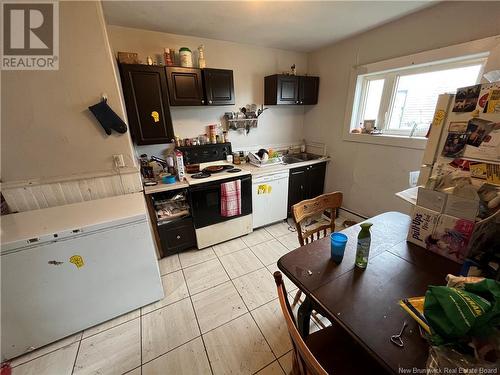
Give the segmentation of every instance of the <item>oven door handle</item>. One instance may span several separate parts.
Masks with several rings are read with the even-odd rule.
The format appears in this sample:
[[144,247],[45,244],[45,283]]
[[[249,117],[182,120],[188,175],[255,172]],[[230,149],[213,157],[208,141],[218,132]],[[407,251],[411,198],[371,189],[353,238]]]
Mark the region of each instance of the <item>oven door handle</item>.
[[[197,192],[206,190],[207,188],[211,188],[218,187],[225,181],[223,180],[219,180],[211,182],[196,185],[188,188],[192,192]],[[240,178],[239,178],[243,184],[243,182],[251,181],[252,177],[251,175],[247,176],[244,176]],[[233,181],[235,180],[230,180]]]

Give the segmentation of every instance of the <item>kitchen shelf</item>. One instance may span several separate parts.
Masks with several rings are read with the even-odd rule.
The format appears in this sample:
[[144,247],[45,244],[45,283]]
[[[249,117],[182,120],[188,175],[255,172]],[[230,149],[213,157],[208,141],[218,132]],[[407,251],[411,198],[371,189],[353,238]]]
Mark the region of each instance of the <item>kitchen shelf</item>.
[[233,130],[246,129],[248,133],[248,131],[252,128],[257,128],[258,122],[258,118],[239,118],[237,119],[226,119],[228,123],[228,128],[229,130]]

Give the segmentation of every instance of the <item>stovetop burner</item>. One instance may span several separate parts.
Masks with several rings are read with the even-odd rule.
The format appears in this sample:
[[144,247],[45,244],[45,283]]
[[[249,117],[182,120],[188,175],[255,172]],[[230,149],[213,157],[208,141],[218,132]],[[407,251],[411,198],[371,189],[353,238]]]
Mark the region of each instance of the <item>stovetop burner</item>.
[[241,171],[242,170],[238,168],[234,168],[234,166],[232,169],[228,169],[227,172],[228,173],[236,173]]
[[215,173],[219,173],[224,171],[228,171],[229,173],[233,168],[234,170],[234,166],[230,165],[216,165],[214,166],[205,168],[200,172],[203,173],[209,174]]
[[196,179],[202,179],[210,177],[211,175],[210,173],[204,172],[203,171],[192,175],[191,174],[191,178]]

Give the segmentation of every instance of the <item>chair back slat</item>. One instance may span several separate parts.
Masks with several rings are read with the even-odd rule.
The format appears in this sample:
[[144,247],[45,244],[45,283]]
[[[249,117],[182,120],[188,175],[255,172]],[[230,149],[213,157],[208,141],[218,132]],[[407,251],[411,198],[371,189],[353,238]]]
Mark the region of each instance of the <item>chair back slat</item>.
[[328,374],[314,356],[309,349],[298,332],[297,326],[287,297],[287,293],[284,285],[282,275],[280,271],[276,271],[273,275],[275,279],[280,304],[287,326],[292,343],[293,350],[292,367],[292,374],[295,375],[329,375]]
[[[335,218],[336,210],[342,206],[343,194],[340,192],[334,192],[321,195],[315,198],[302,201],[292,206],[292,212],[295,223],[300,245],[302,246],[320,238],[320,232],[323,232],[324,237],[326,237],[329,229],[332,234],[335,230]],[[330,211],[330,220],[329,224],[321,225],[309,230],[304,230],[301,225],[305,220],[324,213],[326,211]]]

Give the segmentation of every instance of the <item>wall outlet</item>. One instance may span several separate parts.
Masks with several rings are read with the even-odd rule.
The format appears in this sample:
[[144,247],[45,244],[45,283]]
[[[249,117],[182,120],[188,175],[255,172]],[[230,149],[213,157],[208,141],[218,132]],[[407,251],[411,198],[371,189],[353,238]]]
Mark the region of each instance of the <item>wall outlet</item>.
[[410,187],[416,187],[417,185],[418,180],[420,172],[421,171],[411,171],[409,174],[409,183]]
[[125,164],[123,154],[115,154],[117,155],[113,155],[113,161],[116,168],[121,168],[125,167]]

